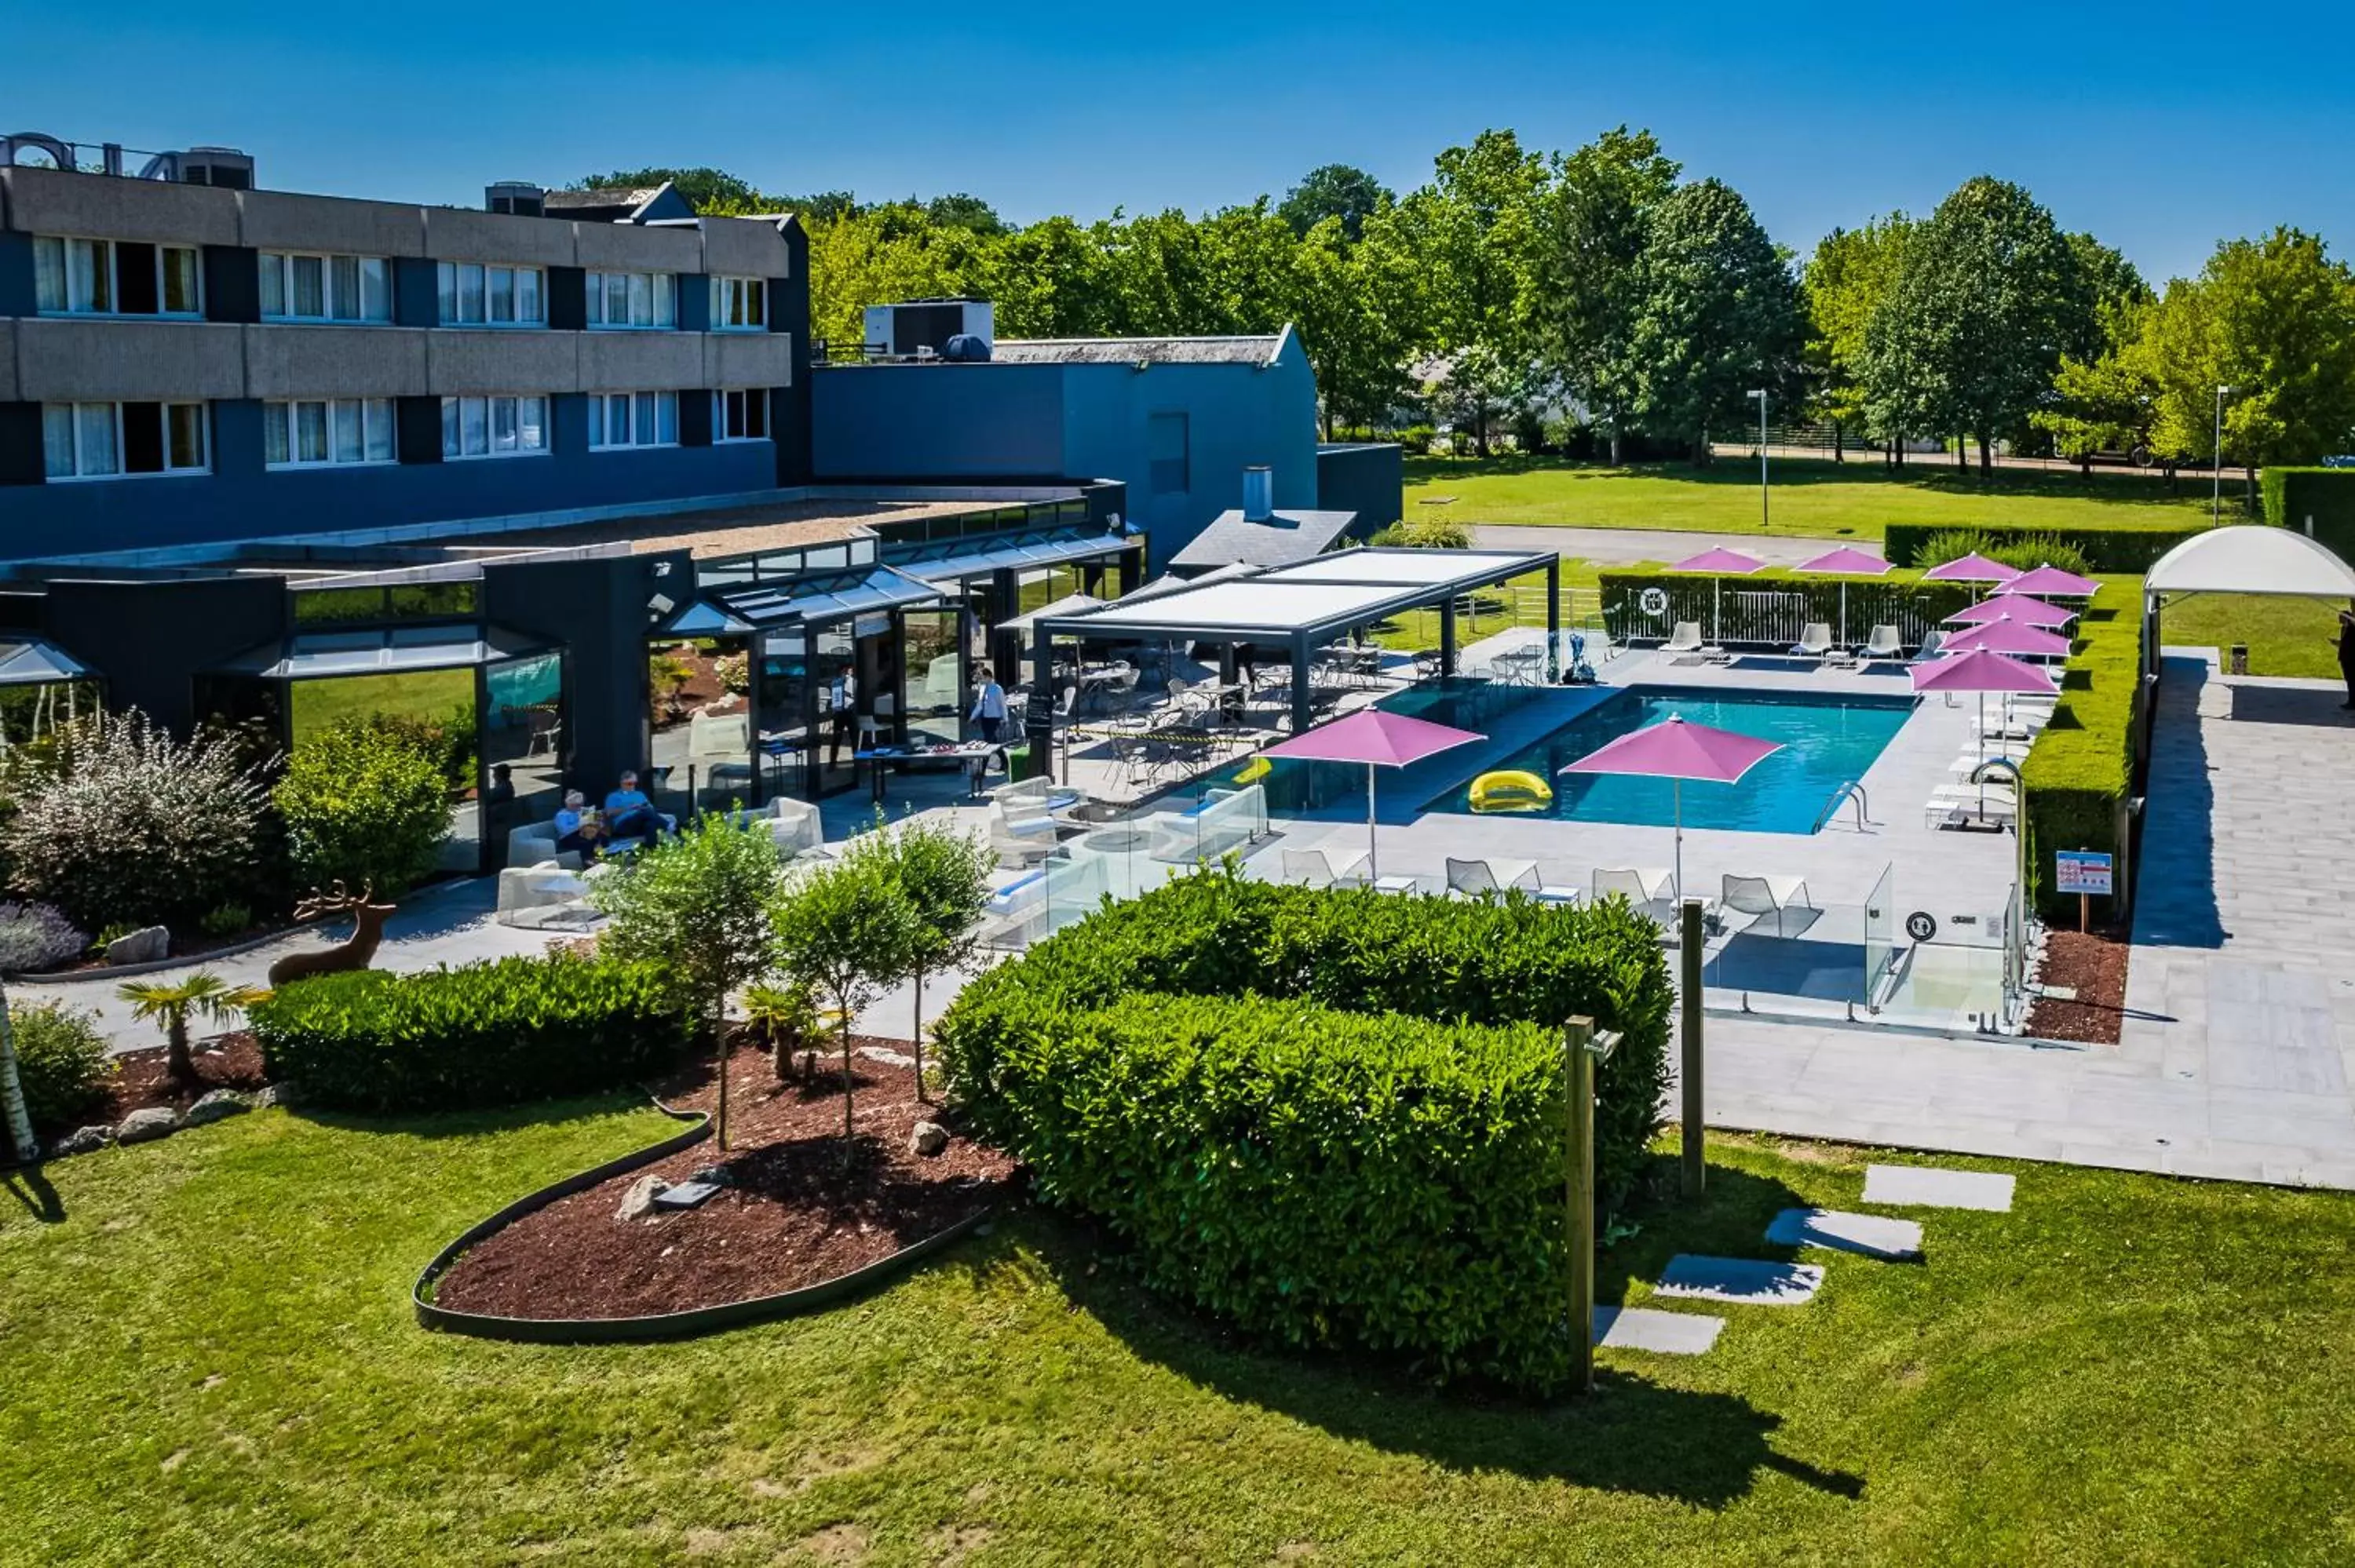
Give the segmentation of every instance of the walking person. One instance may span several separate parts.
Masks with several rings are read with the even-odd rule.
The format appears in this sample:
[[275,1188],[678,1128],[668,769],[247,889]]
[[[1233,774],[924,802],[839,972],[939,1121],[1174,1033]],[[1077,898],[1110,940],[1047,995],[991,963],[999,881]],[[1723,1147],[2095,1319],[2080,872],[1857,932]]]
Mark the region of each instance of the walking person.
[[2347,700],[2340,705],[2344,709],[2355,709],[2355,599],[2350,599],[2349,608],[2338,611],[2337,652],[2341,673],[2348,689]]
[[994,744],[998,743],[1007,712],[1007,695],[987,667],[983,667],[978,673],[975,700],[970,716],[984,740]]

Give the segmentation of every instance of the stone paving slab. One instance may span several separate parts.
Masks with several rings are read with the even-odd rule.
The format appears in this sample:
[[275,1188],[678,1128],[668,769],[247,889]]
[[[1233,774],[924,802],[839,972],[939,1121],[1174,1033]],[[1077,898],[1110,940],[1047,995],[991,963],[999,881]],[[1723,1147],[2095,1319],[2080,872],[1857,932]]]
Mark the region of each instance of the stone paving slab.
[[1637,1308],[1598,1307],[1595,1311],[1596,1346],[1605,1349],[1643,1351],[1664,1354],[1696,1355],[1709,1351],[1724,1326],[1724,1319],[1696,1313],[1670,1312]]
[[1940,1207],[2006,1213],[2011,1210],[2016,1179],[2009,1175],[1929,1168],[1873,1164],[1868,1166],[1862,1202],[1887,1205]]
[[1821,1287],[1825,1273],[1823,1266],[1679,1254],[1672,1257],[1654,1287],[1660,1296],[1710,1300],[1733,1304],[1771,1306],[1805,1304]]
[[1914,1262],[1922,1259],[1922,1229],[1918,1222],[1845,1212],[1797,1208],[1782,1211],[1770,1224],[1764,1238],[1769,1245],[1789,1246],[1811,1245],[1890,1261]]

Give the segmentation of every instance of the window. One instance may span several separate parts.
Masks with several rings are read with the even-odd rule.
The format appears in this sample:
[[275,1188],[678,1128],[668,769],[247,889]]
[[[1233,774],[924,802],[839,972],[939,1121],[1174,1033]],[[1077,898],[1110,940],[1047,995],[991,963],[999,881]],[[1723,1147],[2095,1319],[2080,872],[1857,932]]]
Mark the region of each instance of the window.
[[1149,484],[1152,493],[1184,493],[1189,489],[1188,438],[1188,416],[1183,412],[1152,413],[1148,419]]
[[261,312],[265,321],[387,323],[391,319],[389,262],[384,258],[262,251],[260,257]]
[[714,276],[709,281],[712,299],[710,318],[712,330],[763,330],[767,327],[765,279]]
[[668,273],[588,272],[586,287],[587,323],[591,327],[668,328],[676,325],[676,277]]
[[642,448],[677,445],[677,393],[666,391],[607,394],[590,398],[591,448],[598,449]]
[[443,458],[447,460],[530,455],[549,450],[548,398],[535,396],[444,397],[441,402]]
[[208,469],[206,410],[201,403],[131,403],[43,404],[43,437],[46,476],[53,480],[103,478],[132,474],[201,472]]
[[445,325],[538,326],[546,323],[543,270],[469,263],[440,262],[437,267],[437,292],[440,322]]
[[713,437],[716,441],[763,440],[770,438],[769,415],[770,392],[766,387],[713,392]]
[[40,236],[34,238],[37,310],[44,313],[133,314],[197,317],[202,313],[199,258],[195,247]]
[[393,404],[389,399],[269,401],[263,405],[266,466],[273,469],[392,462],[396,458]]

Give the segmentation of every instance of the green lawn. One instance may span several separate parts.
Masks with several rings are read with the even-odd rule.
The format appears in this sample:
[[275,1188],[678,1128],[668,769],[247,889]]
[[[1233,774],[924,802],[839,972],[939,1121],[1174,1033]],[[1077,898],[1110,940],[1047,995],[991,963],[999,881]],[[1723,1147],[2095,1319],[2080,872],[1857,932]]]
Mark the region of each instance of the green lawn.
[[[1690,1361],[1610,1352],[1597,1397],[1550,1410],[1437,1394],[1396,1377],[1244,1348],[1140,1295],[1063,1224],[1025,1214],[880,1295],[829,1313],[673,1347],[511,1347],[421,1332],[405,1303],[412,1274],[444,1239],[509,1196],[659,1135],[658,1117],[610,1103],[363,1129],[266,1111],[151,1146],[62,1161],[0,1203],[0,1330],[8,1348],[0,1439],[1,1562],[97,1563],[837,1562],[1851,1563],[2345,1563],[2355,1537],[2354,1198],[1961,1160],[2021,1175],[2017,1213],[1930,1214],[1926,1266],[1833,1259],[1824,1294],[1801,1308],[1738,1308],[1714,1352]],[[1861,1162],[1845,1151],[1719,1141],[1706,1207],[1640,1212],[1644,1230],[1605,1259],[1604,1291],[1616,1298],[1678,1250],[1750,1253],[1769,1213],[1791,1202],[1855,1203]]]
[[[1772,528],[1778,534],[1879,539],[1889,522],[1968,525],[1992,522],[2078,527],[2150,524],[2196,524],[2208,519],[2209,501],[2186,483],[2171,496],[2165,480],[2119,474],[2076,475],[2006,471],[1984,481],[1936,464],[1889,471],[1876,459],[1838,463],[1817,460],[1776,461],[1772,467]],[[1706,470],[1678,464],[1622,469],[1514,457],[1488,460],[1412,457],[1406,459],[1405,515],[1410,519],[1438,516],[1462,522],[1745,533],[1762,532],[1757,468],[1736,459],[1722,459]],[[1445,506],[1422,503],[1445,495],[1456,498]]]
[[461,709],[471,715],[474,703],[474,672],[461,669],[342,677],[296,683],[293,687],[293,728],[295,740],[346,720],[380,715],[440,720]]
[[2160,636],[2166,644],[2214,647],[2222,652],[2237,641],[2248,644],[2252,674],[2338,679],[2340,673],[2336,652],[2338,600],[2234,595],[2199,595],[2168,605],[2163,613]]

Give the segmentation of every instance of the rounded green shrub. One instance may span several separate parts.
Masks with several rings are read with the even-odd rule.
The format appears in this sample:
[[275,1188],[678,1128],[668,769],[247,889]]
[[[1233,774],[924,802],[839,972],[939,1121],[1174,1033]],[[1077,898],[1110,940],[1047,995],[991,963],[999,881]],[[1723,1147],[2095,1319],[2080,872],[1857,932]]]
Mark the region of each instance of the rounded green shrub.
[[568,956],[514,958],[408,975],[365,969],[296,981],[247,1011],[271,1077],[294,1080],[318,1104],[367,1112],[404,1112],[496,1105],[604,1090],[637,1082],[677,1063],[689,1044],[687,1012],[677,991],[651,967]]
[[1042,1201],[1092,1216],[1133,1245],[1149,1282],[1244,1328],[1290,1343],[1397,1354],[1440,1376],[1476,1374],[1544,1393],[1570,1370],[1564,1181],[1569,1106],[1561,1023],[1582,1013],[1626,1037],[1599,1077],[1594,1164],[1605,1194],[1625,1192],[1660,1123],[1672,992],[1655,926],[1619,903],[1591,909],[1546,906],[1520,897],[1478,904],[1279,886],[1212,872],[1108,907],[969,984],[937,1031],[948,1083],[982,1136],[1024,1160]]
[[117,1067],[106,1053],[106,1040],[96,1026],[95,1014],[51,1003],[10,1010],[10,1023],[21,1087],[36,1128],[65,1126],[102,1104]]
[[443,758],[413,726],[361,719],[316,732],[297,743],[272,796],[285,827],[292,867],[297,885],[325,886],[339,879],[354,886],[371,885],[378,895],[396,895],[431,874],[450,829]]

